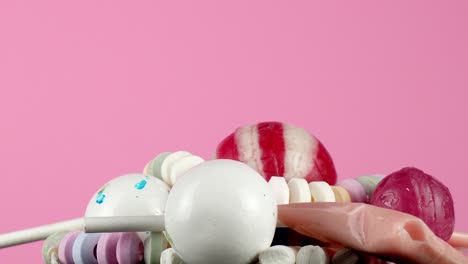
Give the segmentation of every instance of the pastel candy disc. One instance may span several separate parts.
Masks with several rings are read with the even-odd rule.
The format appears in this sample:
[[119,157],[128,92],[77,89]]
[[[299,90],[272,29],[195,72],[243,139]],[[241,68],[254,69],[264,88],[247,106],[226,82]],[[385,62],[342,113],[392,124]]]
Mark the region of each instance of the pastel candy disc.
[[123,233],[120,238],[118,242],[116,252],[118,263],[135,264],[140,263],[143,259],[143,255],[144,247],[143,243],[137,233],[130,232],[128,233]]
[[73,256],[73,246],[75,241],[79,234],[83,233],[79,231],[75,231],[73,232],[67,233],[62,239],[60,242],[59,247],[58,253],[60,262],[63,264],[72,264],[74,263]]
[[76,239],[73,245],[73,261],[76,263],[97,264],[96,250],[99,239],[101,235],[100,233],[80,233]]
[[311,182],[309,183],[309,187],[313,203],[314,202],[336,202],[334,193],[332,189],[328,183],[323,181],[314,181],[316,182]]
[[118,264],[117,258],[116,254],[117,244],[122,234],[123,233],[105,233],[107,234],[102,234],[98,242],[97,249],[97,259],[99,264]]
[[282,177],[272,176],[268,183],[274,194],[278,205],[283,204],[287,204],[289,203],[290,193],[288,186],[284,177]]
[[289,181],[288,185],[290,193],[290,199],[289,203],[294,203],[311,202],[311,195],[308,183],[305,179],[295,178],[294,178]]

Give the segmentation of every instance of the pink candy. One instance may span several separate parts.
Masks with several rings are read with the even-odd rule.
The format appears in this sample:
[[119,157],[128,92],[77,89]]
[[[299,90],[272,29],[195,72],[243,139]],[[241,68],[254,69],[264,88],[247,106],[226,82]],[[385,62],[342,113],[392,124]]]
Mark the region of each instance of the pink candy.
[[393,173],[383,179],[376,188],[371,198],[370,204],[377,206],[396,210],[410,214],[420,218],[426,223],[437,236],[447,241],[453,233],[455,220],[453,200],[448,188],[433,177],[416,168],[404,168],[399,171]]
[[313,136],[303,129],[290,125],[278,122],[265,122],[254,125],[241,127],[227,137],[218,145],[216,157],[220,159],[231,159],[238,160],[247,164],[256,170],[268,180],[273,176],[281,176],[285,177],[287,181],[293,178],[305,178],[308,182],[315,181],[325,181],[331,184],[335,184],[337,176],[333,162],[329,154],[323,145]]

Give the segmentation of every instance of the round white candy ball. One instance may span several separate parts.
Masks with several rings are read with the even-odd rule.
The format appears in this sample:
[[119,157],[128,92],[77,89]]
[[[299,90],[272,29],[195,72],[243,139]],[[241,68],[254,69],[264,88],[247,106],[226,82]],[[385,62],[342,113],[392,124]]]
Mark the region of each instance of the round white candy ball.
[[277,205],[273,194],[268,184],[261,175],[244,163],[232,160],[211,160],[203,163],[191,169],[181,176],[171,190],[167,201],[165,219],[166,229],[172,241],[172,245],[186,263],[195,264],[217,263],[234,264],[244,264],[252,262],[260,252],[269,247],[273,239],[277,221]]
[[88,204],[86,211],[85,216],[90,217],[117,216],[137,216],[160,215],[164,214],[166,204],[170,189],[168,185],[156,177],[148,176],[141,174],[128,174],[116,178],[110,181],[101,188],[91,199]]

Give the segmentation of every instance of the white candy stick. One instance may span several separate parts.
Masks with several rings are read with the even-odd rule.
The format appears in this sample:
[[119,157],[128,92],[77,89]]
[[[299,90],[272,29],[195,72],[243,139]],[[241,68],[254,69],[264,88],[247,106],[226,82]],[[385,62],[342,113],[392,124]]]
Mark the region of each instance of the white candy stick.
[[155,215],[153,216],[141,216],[119,217],[87,217],[69,220],[61,222],[18,231],[0,235],[0,248],[3,248],[26,243],[45,239],[49,236],[57,232],[66,231],[84,231],[89,233],[112,232],[132,232],[155,231],[164,231],[164,215]]

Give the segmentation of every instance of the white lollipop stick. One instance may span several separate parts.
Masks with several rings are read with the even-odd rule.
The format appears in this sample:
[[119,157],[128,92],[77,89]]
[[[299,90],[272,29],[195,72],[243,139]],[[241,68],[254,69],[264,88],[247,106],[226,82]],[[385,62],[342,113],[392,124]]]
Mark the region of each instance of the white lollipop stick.
[[155,215],[153,216],[124,216],[114,217],[85,217],[61,222],[18,231],[0,235],[0,248],[3,248],[45,239],[49,236],[57,232],[66,231],[83,231],[89,233],[112,232],[132,232],[155,231],[164,231],[164,215]]

